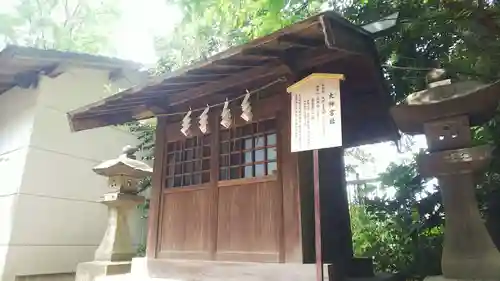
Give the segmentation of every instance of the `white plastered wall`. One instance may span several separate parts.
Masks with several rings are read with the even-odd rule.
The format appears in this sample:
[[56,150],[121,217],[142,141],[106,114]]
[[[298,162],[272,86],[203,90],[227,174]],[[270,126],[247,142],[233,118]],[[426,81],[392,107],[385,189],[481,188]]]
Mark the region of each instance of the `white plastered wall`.
[[[8,141],[23,144],[24,148],[16,150],[22,155],[10,165],[17,164],[16,172],[9,172],[0,166],[1,173],[7,172],[13,177],[11,191],[12,196],[2,196],[4,188],[0,188],[0,211],[2,215],[0,226],[0,245],[0,276],[2,276],[2,257],[4,261],[2,281],[11,281],[18,276],[74,272],[78,263],[92,260],[95,251],[105,231],[107,212],[106,207],[96,202],[103,193],[107,192],[106,179],[93,173],[91,169],[101,161],[117,157],[124,145],[136,143],[136,138],[122,128],[109,127],[75,133],[70,132],[66,112],[100,99],[113,93],[109,91],[108,71],[72,68],[55,78],[41,77],[37,90],[22,90],[14,100],[3,103],[4,95],[17,95],[10,91],[0,96],[0,151],[4,151],[4,127],[17,132],[18,139]],[[32,105],[28,110],[23,107],[20,124],[11,124],[13,117],[6,118],[3,125],[4,115],[1,109],[4,105],[9,108],[20,103],[28,104],[26,92],[32,92],[29,100]],[[138,212],[134,212],[131,224],[131,228],[136,245],[140,242],[143,234],[138,217]],[[11,213],[6,224],[11,226],[4,228],[4,209]],[[124,81],[117,81],[123,87],[132,86]]]
[[5,271],[9,257],[10,244],[15,216],[15,209],[17,205],[24,171],[25,161],[33,128],[38,92],[35,90],[30,90],[14,88],[9,91],[0,95],[0,177],[2,182],[0,186],[0,280],[8,280],[1,274]]

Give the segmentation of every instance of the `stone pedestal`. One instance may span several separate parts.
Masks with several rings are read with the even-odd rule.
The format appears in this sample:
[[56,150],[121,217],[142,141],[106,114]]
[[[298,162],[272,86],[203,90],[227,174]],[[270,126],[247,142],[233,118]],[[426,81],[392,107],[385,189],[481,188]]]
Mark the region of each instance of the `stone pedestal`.
[[[296,264],[274,263],[234,262],[208,261],[182,260],[170,260],[139,258],[134,258],[132,263],[131,280],[141,280],[144,278],[151,278],[152,280],[187,281],[282,281],[307,281],[316,280],[315,264]],[[326,275],[324,281],[328,280]],[[327,268],[325,264],[325,273]]]
[[108,207],[108,215],[107,228],[103,238],[98,248],[95,253],[94,261],[79,264],[77,268],[76,277],[76,281],[94,281],[99,277],[129,273],[131,269],[131,260],[136,254],[133,248],[128,223],[127,214],[140,203],[144,202],[145,198],[135,194],[137,184],[141,178],[151,175],[152,169],[144,163],[136,160],[131,151],[136,151],[127,146],[122,155],[115,159],[104,162],[93,169],[99,175],[107,176],[109,179],[109,186],[112,192],[105,194],[99,202]]
[[430,276],[425,278],[424,281],[496,281],[499,279],[459,279],[447,278],[441,275],[437,276]]
[[136,254],[132,246],[132,241],[128,224],[127,214],[140,203],[144,202],[145,198],[141,196],[119,193],[107,193],[100,202],[108,206],[108,226],[100,245],[95,253],[95,261],[130,261]]
[[119,262],[104,262],[94,261],[92,262],[80,263],[77,267],[76,281],[93,281],[100,277],[112,275],[117,275],[129,273],[131,269],[131,261]]
[[144,201],[144,197],[135,195],[116,193],[110,193],[105,195],[101,203],[108,205],[108,225],[104,236],[98,248],[95,253],[95,261],[79,264],[77,268],[76,281],[92,281],[101,276],[129,273],[131,269],[131,260],[136,254],[132,246],[132,242],[129,229],[127,215],[132,208]]

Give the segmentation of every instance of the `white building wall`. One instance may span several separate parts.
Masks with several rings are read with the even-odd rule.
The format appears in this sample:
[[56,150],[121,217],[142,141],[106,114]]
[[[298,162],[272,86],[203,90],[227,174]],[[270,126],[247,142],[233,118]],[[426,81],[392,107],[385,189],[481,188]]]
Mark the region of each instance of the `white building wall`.
[[[78,263],[92,260],[94,253],[104,234],[107,211],[105,206],[96,202],[103,193],[107,192],[106,179],[93,173],[91,168],[103,160],[117,157],[124,145],[136,143],[136,138],[125,130],[114,127],[103,128],[75,133],[70,132],[66,112],[100,99],[113,93],[106,90],[108,83],[108,72],[89,69],[70,69],[56,78],[42,77],[38,87],[38,97],[35,108],[31,111],[32,117],[31,137],[25,143],[25,153],[24,174],[21,185],[17,187],[17,195],[8,252],[2,281],[13,281],[14,276],[20,276],[74,272]],[[134,214],[132,230],[137,244],[140,240],[141,233],[138,223],[138,216]]]
[[0,280],[4,281],[3,274],[9,255],[9,246],[12,235],[12,231],[15,220],[14,214],[18,201],[18,195],[22,180],[27,152],[30,139],[32,133],[38,92],[35,90],[29,90],[14,88],[0,96],[0,178],[2,182],[0,186]]

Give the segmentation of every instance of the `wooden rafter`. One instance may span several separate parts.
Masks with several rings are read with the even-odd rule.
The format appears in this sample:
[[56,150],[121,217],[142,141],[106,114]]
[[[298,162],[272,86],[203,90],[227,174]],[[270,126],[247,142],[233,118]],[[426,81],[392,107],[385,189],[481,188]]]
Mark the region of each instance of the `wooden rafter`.
[[170,98],[170,105],[174,105],[182,103],[190,100],[195,98],[199,98],[215,92],[216,92],[241,84],[247,83],[251,81],[259,79],[266,76],[284,74],[290,72],[289,68],[283,65],[278,65],[274,63],[269,64],[253,68],[230,77],[219,80],[219,81],[188,90],[181,95],[173,96],[175,97]]
[[229,63],[225,64],[219,63],[215,63],[207,67],[203,70],[211,71],[216,70],[223,70],[224,72],[229,71],[239,70],[246,69],[253,67],[252,65],[241,65],[237,63]]
[[[195,87],[183,92],[182,95],[177,95],[169,98],[169,104],[170,106],[183,103],[192,99],[197,98],[235,86],[239,84],[248,83],[252,81],[260,79],[267,76],[284,74],[289,72],[289,68],[283,65],[277,65],[276,63],[272,63],[241,72],[240,74],[223,79],[199,87]],[[108,115],[107,112],[101,110],[99,113],[89,114],[92,117],[104,116]],[[145,100],[141,102],[136,103],[139,99],[133,102],[135,104],[144,104]],[[143,108],[143,112],[149,110],[149,108]],[[113,102],[109,102],[106,106],[110,106]],[[77,117],[74,121],[78,121]],[[117,110],[117,107],[113,108]],[[123,110],[126,110],[126,106]],[[135,114],[141,114],[139,112]],[[154,113],[160,113],[159,111]]]
[[284,43],[288,43],[289,45],[297,47],[301,47],[311,49],[315,49],[324,47],[324,41],[320,39],[305,38],[303,37],[291,35],[284,35],[277,40],[280,44]]

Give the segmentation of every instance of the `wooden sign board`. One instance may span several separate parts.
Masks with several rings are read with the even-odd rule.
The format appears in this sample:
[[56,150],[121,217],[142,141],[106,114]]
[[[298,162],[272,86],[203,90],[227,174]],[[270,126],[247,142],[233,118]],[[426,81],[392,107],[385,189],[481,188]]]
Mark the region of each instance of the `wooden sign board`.
[[291,151],[295,152],[342,146],[341,104],[340,95],[340,80],[345,79],[342,74],[314,73],[287,88],[287,91],[292,95],[291,102]]

